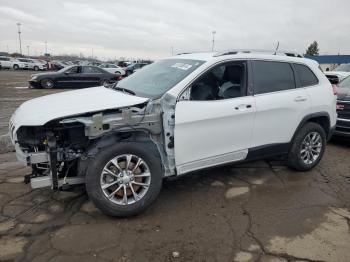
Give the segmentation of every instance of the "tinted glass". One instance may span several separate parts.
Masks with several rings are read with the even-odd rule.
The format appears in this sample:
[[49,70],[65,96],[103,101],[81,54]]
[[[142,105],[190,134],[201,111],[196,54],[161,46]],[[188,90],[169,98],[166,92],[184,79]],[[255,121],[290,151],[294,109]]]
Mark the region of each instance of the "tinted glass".
[[290,64],[282,62],[258,61],[253,61],[254,85],[254,94],[260,94],[279,91],[287,90],[295,88],[295,83],[293,71]]
[[350,88],[350,77],[348,77],[346,78],[339,83],[338,86],[340,88]]
[[314,73],[310,70],[307,66],[298,64],[294,64],[294,67],[299,77],[301,86],[302,87],[310,86],[318,84],[318,80]]
[[117,87],[127,89],[133,91],[136,95],[151,98],[159,98],[166,92],[173,87],[205,62],[200,60],[180,59],[164,59],[147,66],[143,69],[118,82]]
[[72,74],[78,73],[78,66],[71,66],[73,67],[65,68],[62,70],[60,70],[60,71]]
[[237,62],[235,63],[228,63],[221,65],[215,67],[208,72],[203,75],[192,84],[191,89],[190,99],[200,101],[216,100],[225,99],[235,98],[245,96],[245,62]]
[[82,66],[82,73],[102,73],[102,70],[98,69],[100,68],[88,66],[84,66],[83,68]]
[[3,61],[10,61],[10,58],[2,57],[0,57],[0,60]]

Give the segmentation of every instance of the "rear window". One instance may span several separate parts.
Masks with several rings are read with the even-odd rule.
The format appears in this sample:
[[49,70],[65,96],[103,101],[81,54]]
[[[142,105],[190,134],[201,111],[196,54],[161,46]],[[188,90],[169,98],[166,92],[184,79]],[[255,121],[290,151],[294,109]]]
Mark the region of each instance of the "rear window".
[[313,72],[307,66],[299,64],[294,64],[294,67],[299,77],[300,81],[301,87],[305,87],[315,85],[317,85],[319,81]]
[[254,86],[254,94],[261,94],[279,91],[289,90],[295,88],[295,81],[293,71],[289,63],[280,62],[260,61],[253,61]]
[[2,57],[0,57],[0,61],[10,61],[10,58]]

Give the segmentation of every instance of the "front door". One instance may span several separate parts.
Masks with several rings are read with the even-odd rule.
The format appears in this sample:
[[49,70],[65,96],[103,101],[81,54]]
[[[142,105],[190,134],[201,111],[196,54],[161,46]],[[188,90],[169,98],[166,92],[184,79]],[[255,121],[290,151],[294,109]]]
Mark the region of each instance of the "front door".
[[177,171],[180,174],[203,168],[245,159],[251,142],[251,138],[254,120],[255,108],[254,97],[247,93],[247,70],[246,61],[226,63],[215,67],[203,75],[191,85],[190,97],[177,103],[175,111],[175,130],[174,135],[175,155]]

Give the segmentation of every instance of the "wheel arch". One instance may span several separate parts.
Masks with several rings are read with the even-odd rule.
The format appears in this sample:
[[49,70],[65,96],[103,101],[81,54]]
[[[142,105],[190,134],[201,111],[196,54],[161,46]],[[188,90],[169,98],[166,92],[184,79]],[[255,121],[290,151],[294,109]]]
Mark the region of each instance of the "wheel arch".
[[106,148],[107,148],[118,143],[139,143],[148,148],[150,153],[159,158],[162,169],[164,169],[164,164],[161,152],[159,150],[156,144],[151,138],[149,133],[145,131],[134,131],[130,132],[115,132],[107,134],[99,138],[94,140],[89,146],[86,151],[86,157],[79,161],[78,166],[78,176],[84,176],[89,166],[89,161]]
[[319,124],[324,130],[328,139],[329,138],[331,134],[330,117],[328,113],[326,112],[316,112],[318,113],[314,113],[307,115],[302,119],[294,133],[293,137],[291,141],[291,143],[294,139],[297,133],[306,123],[311,122]]

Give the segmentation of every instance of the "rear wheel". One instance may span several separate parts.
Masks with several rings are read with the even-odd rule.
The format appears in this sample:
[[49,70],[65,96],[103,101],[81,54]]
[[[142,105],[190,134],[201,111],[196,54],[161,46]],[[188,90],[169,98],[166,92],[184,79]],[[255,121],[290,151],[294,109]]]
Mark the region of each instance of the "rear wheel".
[[13,64],[13,69],[16,70],[20,69],[19,68],[19,65],[15,64],[14,66]]
[[54,81],[50,79],[43,79],[42,81],[41,79],[41,83],[40,81],[42,87],[47,89],[51,89],[54,88]]
[[288,157],[288,166],[294,169],[301,171],[307,171],[311,169],[317,165],[321,159],[324,153],[326,145],[326,134],[323,128],[317,123],[309,122],[304,125],[298,132],[295,137]]
[[34,66],[34,71],[38,71],[39,69],[39,67],[38,66]]
[[101,82],[101,86],[108,87],[109,85],[109,84],[108,80],[102,80]]
[[152,149],[147,144],[143,143],[127,142],[129,143],[121,143],[111,147],[99,153],[89,167],[86,176],[86,187],[89,197],[100,210],[109,215],[114,216],[123,217],[135,215],[143,211],[154,202],[159,193],[161,188],[163,175],[160,163],[160,158],[152,153]]

